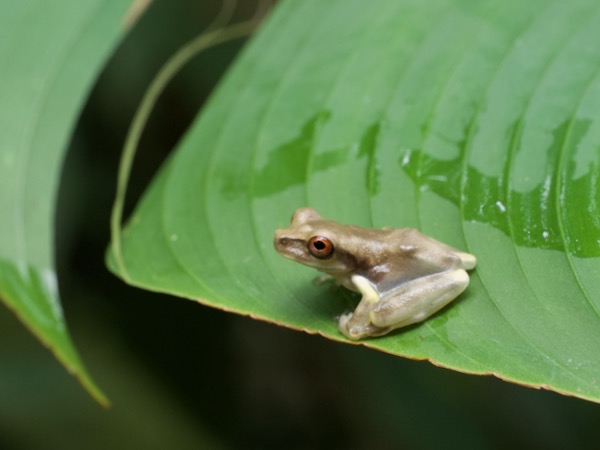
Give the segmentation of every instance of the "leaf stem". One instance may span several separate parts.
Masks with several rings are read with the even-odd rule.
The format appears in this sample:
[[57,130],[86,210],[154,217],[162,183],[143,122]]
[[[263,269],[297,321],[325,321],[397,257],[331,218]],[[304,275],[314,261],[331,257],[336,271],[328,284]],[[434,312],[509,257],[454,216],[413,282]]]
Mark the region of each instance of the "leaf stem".
[[168,84],[184,65],[201,52],[211,47],[236,39],[250,35],[255,29],[259,23],[269,2],[261,1],[254,16],[249,20],[232,25],[222,27],[219,23],[232,14],[225,6],[213,23],[201,34],[179,49],[162,67],[149,86],[136,112],[127,134],[120,160],[118,172],[115,198],[112,209],[110,225],[111,233],[111,247],[115,262],[120,275],[128,282],[129,276],[126,269],[122,252],[121,229],[124,206],[130,174],[141,136],[150,115],[158,99]]

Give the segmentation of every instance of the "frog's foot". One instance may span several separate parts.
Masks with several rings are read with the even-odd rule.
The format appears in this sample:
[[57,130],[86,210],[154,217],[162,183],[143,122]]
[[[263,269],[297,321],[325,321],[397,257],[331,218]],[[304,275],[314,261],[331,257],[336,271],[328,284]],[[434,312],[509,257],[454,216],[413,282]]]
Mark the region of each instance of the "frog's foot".
[[347,332],[347,325],[348,323],[351,319],[353,315],[352,311],[347,313],[343,314],[337,319],[338,321],[338,327],[340,331],[344,334],[348,333]]
[[330,275],[324,274],[313,278],[312,282],[314,286],[319,286],[326,283],[334,281],[333,277],[330,276]]
[[338,320],[338,330],[349,339],[354,340],[359,340],[363,338],[380,336],[385,334],[390,331],[390,327],[379,327],[372,324],[359,324],[352,320],[354,313],[350,312],[340,316]]

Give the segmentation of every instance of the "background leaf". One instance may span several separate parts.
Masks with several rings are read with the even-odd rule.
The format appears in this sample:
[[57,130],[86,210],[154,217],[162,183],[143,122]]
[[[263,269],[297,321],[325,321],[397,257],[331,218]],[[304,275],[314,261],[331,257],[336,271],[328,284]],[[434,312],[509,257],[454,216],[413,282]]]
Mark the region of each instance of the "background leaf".
[[598,204],[599,129],[596,113],[600,99],[597,5],[590,0],[567,3],[547,0],[494,2],[467,1],[383,2],[368,5],[358,1],[283,2],[241,58],[142,201],[123,234],[125,277],[132,284],[199,300],[206,304],[341,340],[332,317],[351,305],[345,292],[310,285],[314,271],[283,261],[272,249],[272,230],[286,224],[293,209],[310,204],[332,219],[364,225],[415,226],[434,237],[475,254],[480,259],[469,290],[454,305],[422,325],[362,344],[387,352],[420,359],[465,372],[496,375],[507,380],[600,401],[600,350],[600,295],[595,287],[600,271],[600,230]]
[[124,30],[124,15],[128,5],[117,1],[98,0],[63,2],[59,5],[40,1],[4,2],[0,7],[0,96],[2,103],[0,112],[0,237],[0,297],[69,370],[75,374],[92,395],[102,402],[107,401],[87,374],[69,338],[60,305],[53,256],[55,199],[62,162],[74,124],[86,95],[102,63]]

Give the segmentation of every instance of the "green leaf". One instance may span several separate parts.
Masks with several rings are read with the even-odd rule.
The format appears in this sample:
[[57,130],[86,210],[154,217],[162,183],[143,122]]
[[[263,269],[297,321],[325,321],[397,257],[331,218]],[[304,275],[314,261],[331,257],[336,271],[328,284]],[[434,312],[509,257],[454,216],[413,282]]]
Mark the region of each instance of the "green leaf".
[[102,403],[108,402],[86,372],[68,335],[60,305],[53,256],[55,202],[62,162],[78,115],[86,96],[104,60],[124,30],[123,21],[127,4],[114,0],[69,1],[58,4],[35,0],[3,3],[0,8],[0,190],[0,298],[81,382],[88,391]]
[[234,67],[139,205],[122,234],[122,276],[135,285],[197,300],[201,303],[343,341],[332,318],[352,306],[344,290],[310,284],[316,272],[282,259],[272,248],[273,229],[286,225],[293,210],[309,204],[329,219],[366,226],[416,226],[429,235],[476,255],[479,262],[468,291],[449,307],[421,325],[361,343],[372,348],[473,374],[492,374],[507,380],[600,402],[600,212],[599,208],[600,108],[600,12],[597,2],[443,0],[362,2],[364,1],[282,1]]

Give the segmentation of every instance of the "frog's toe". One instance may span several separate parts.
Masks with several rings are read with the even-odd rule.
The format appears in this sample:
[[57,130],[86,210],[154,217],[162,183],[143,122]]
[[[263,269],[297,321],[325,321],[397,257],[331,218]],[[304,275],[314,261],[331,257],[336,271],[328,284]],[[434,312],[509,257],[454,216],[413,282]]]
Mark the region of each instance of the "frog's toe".
[[360,327],[339,327],[340,331],[349,339],[354,340],[359,340],[362,338],[367,336]]
[[339,331],[347,337],[351,339],[356,339],[356,337],[352,337],[350,333],[348,328],[348,324],[352,318],[353,314],[352,312],[347,312],[349,313],[342,314],[338,319],[338,327]]
[[350,323],[353,316],[353,312],[349,312],[344,314],[339,317],[338,322],[338,330],[348,338],[352,340],[358,340],[366,336],[365,331],[363,326]]

